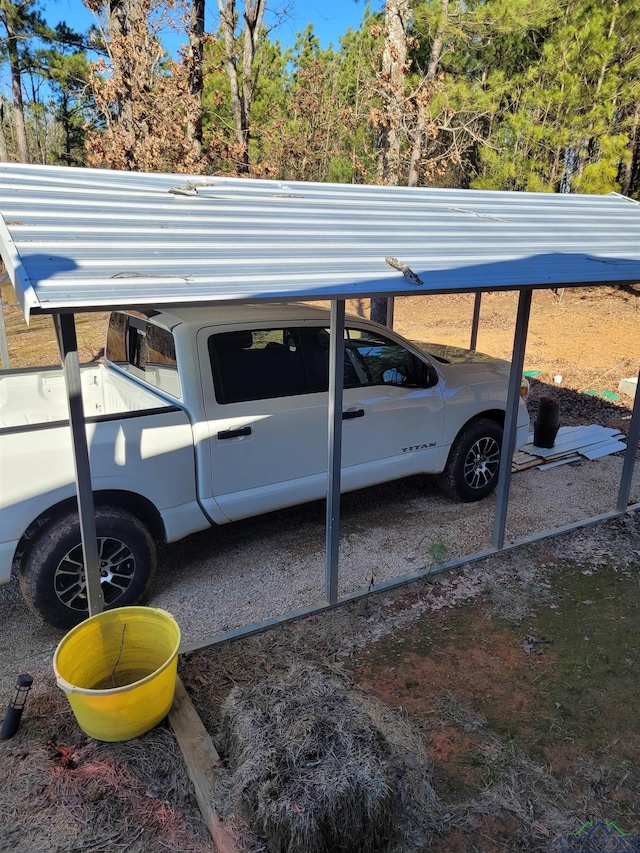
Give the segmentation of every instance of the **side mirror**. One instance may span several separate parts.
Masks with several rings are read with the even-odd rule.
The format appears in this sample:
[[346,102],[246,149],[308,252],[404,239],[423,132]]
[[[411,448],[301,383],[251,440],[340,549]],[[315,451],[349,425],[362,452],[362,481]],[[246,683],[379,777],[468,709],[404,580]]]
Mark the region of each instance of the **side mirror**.
[[439,382],[439,375],[434,366],[429,363],[424,362],[416,358],[416,369],[417,383],[418,387],[427,388],[433,387]]

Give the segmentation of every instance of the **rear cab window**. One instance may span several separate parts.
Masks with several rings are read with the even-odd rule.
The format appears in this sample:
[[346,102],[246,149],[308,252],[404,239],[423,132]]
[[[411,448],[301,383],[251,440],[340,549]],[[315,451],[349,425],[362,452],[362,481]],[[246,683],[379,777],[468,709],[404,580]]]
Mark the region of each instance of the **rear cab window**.
[[170,331],[150,322],[148,316],[138,312],[132,313],[113,312],[110,318],[107,335],[106,358],[127,372],[175,398],[180,399],[181,389],[178,371],[174,338]]
[[231,331],[213,334],[207,340],[214,380],[216,398],[219,403],[224,404],[297,395],[308,393],[310,389],[299,330],[282,328]]

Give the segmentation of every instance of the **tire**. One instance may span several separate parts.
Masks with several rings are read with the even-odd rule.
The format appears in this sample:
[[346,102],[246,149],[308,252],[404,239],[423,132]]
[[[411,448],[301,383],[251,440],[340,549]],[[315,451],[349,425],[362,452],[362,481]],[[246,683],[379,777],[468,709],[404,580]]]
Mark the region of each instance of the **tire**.
[[[23,557],[19,580],[22,593],[27,605],[41,620],[54,627],[67,630],[89,616],[78,513],[74,511],[49,522],[34,535],[31,545]],[[147,528],[132,514],[116,507],[96,508],[95,516],[99,555],[101,560],[101,582],[105,609],[135,604],[143,598],[155,574],[156,558],[155,544]]]
[[463,428],[452,446],[445,469],[438,477],[439,486],[444,493],[456,500],[463,502],[473,502],[483,499],[493,491],[498,481],[503,432],[501,426],[492,420],[485,418],[473,421]]

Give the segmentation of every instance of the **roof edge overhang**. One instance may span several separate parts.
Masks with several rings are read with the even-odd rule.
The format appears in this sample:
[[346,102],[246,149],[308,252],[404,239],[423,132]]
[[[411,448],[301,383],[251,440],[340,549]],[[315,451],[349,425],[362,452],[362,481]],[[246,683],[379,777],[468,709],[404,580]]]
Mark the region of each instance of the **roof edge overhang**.
[[517,292],[525,290],[558,290],[562,288],[573,288],[607,286],[632,286],[638,284],[639,278],[613,280],[608,279],[530,284],[509,284],[488,286],[474,285],[451,287],[433,287],[418,289],[409,289],[389,287],[385,289],[369,287],[366,282],[357,290],[342,290],[337,295],[323,289],[295,294],[276,294],[272,295],[252,294],[234,297],[229,296],[205,297],[187,300],[180,297],[156,299],[149,301],[132,298],[128,299],[99,300],[89,306],[77,306],[73,302],[47,303],[43,304],[35,300],[25,305],[21,302],[26,317],[59,314],[102,312],[117,310],[164,310],[189,307],[242,304],[259,302],[274,303],[309,302],[323,300],[353,300],[365,298],[395,298],[476,293]]

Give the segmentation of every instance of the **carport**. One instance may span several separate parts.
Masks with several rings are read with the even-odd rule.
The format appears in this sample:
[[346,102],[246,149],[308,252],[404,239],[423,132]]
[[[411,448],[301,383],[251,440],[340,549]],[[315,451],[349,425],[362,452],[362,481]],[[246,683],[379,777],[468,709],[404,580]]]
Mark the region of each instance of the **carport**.
[[[249,302],[329,300],[331,304],[330,384],[327,428],[329,439],[326,524],[325,601],[264,622],[243,626],[223,636],[235,635],[339,603],[338,580],[341,433],[343,349],[337,342],[343,337],[346,299],[462,293],[476,293],[472,340],[477,330],[481,292],[518,291],[503,449],[491,549],[443,565],[446,569],[523,543],[524,539],[504,545],[517,407],[533,290],[640,282],[640,204],[619,195],[591,196],[318,184],[0,164],[0,252],[25,314],[52,314],[64,367],[76,466],[76,480],[91,613],[102,610],[88,446],[85,433],[74,315],[78,312],[131,308],[140,311],[178,306]],[[545,531],[539,538],[627,512],[640,427],[640,401],[636,395],[615,509],[564,528]],[[419,571],[348,595],[348,599],[423,576]]]

